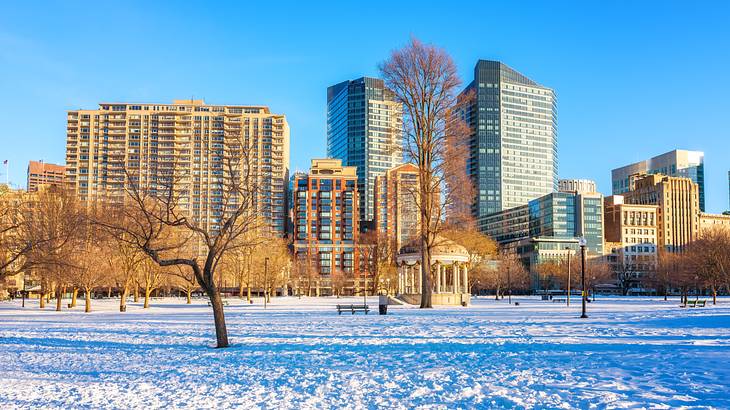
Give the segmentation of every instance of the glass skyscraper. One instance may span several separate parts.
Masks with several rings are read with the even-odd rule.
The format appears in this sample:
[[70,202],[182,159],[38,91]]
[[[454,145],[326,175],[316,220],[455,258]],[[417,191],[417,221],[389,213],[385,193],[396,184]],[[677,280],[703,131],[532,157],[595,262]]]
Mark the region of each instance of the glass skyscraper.
[[557,123],[556,97],[553,90],[537,83],[498,61],[479,60],[474,70],[474,79],[458,97],[463,103],[462,116],[472,128],[471,144],[468,171],[475,185],[476,195],[473,207],[473,215],[478,218],[492,213],[527,204],[530,200],[558,190]]
[[363,229],[372,228],[375,213],[374,199],[375,177],[384,175],[387,170],[403,163],[402,146],[403,142],[402,105],[395,101],[395,95],[384,86],[383,80],[374,78],[364,77],[358,79],[347,81],[328,87],[327,94],[327,157],[341,159],[343,165],[357,167],[360,218]]
[[682,177],[689,178],[698,185],[699,191],[699,206],[701,211],[705,212],[704,177],[704,153],[700,151],[674,150],[646,160],[628,165],[612,170],[612,193],[615,195],[623,194],[634,189],[634,181],[642,174],[660,174],[673,177]]

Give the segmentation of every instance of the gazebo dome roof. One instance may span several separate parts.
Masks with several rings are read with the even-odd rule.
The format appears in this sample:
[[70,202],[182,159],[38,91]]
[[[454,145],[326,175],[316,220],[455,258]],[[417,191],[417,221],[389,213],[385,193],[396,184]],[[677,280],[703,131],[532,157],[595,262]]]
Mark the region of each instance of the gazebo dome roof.
[[[435,240],[435,244],[432,250],[432,254],[451,254],[461,256],[468,256],[468,252],[465,247],[447,238],[438,235]],[[420,238],[409,242],[400,248],[399,253],[400,255],[409,254],[421,254],[421,247]]]

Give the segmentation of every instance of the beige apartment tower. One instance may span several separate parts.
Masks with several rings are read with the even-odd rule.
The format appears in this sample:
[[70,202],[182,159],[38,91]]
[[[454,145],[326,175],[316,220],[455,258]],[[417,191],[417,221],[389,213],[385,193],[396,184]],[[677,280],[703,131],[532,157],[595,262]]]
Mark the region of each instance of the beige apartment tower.
[[392,254],[397,254],[401,247],[418,237],[419,229],[420,215],[417,202],[418,182],[418,167],[412,164],[403,164],[386,171],[384,175],[376,177],[375,188],[375,218],[377,233],[387,238]]
[[134,175],[142,188],[151,189],[169,182],[175,176],[184,176],[180,183],[186,185],[190,196],[183,199],[181,206],[209,229],[215,230],[223,214],[221,185],[231,147],[243,145],[249,156],[246,161],[253,168],[251,172],[259,187],[255,208],[276,233],[285,234],[289,162],[289,127],[284,115],[272,114],[266,106],[225,105],[210,105],[201,100],[176,100],[171,104],[137,103],[101,103],[97,109],[68,111],[67,120],[66,174],[68,183],[83,201],[105,200],[117,203],[123,201],[128,180],[127,175]]
[[633,190],[624,193],[625,202],[631,204],[639,204],[654,205],[658,206],[657,215],[657,236],[658,244],[671,251],[678,251],[696,239],[699,233],[699,214],[700,214],[698,185],[688,178],[667,176],[659,174],[643,175],[635,179]]

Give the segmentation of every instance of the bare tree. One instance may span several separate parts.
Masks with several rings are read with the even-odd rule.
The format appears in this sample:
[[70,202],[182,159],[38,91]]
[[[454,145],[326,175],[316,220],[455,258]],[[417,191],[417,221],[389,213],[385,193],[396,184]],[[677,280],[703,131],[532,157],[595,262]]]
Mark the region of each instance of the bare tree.
[[[136,285],[143,290],[144,297],[143,308],[149,308],[151,295],[153,291],[157,290],[162,285],[164,278],[164,274],[163,267],[154,262],[153,260],[145,259],[140,266],[140,268],[135,276]],[[179,265],[170,265],[174,267]]]
[[128,242],[113,240],[109,245],[109,256],[106,261],[113,266],[110,266],[112,274],[117,286],[120,290],[120,312],[126,311],[126,303],[130,290],[133,286],[137,288],[136,275],[142,263],[147,256],[140,252],[138,248],[131,246]]
[[[117,239],[129,242],[140,249],[162,267],[181,265],[190,268],[198,283],[208,296],[212,307],[218,348],[228,347],[229,343],[222,301],[215,275],[225,254],[235,248],[245,246],[244,235],[257,229],[256,205],[261,177],[255,156],[256,150],[254,139],[238,135],[225,138],[223,148],[213,154],[222,157],[222,167],[211,176],[211,188],[218,192],[219,196],[214,205],[210,205],[211,216],[203,217],[191,214],[190,203],[192,174],[183,167],[172,167],[168,174],[153,185],[142,185],[140,175],[127,172],[125,188],[127,195],[126,206],[114,208],[123,213],[117,220],[134,222],[128,225],[104,221],[100,221]],[[190,240],[195,245],[183,254]]]
[[[417,206],[419,214],[419,239],[421,246],[421,266],[431,267],[431,252],[436,243],[446,211],[453,202],[452,194],[457,190],[450,191],[445,187],[450,171],[460,167],[448,165],[447,149],[455,136],[450,135],[455,129],[464,130],[464,128],[452,126],[457,117],[451,114],[456,102],[455,94],[461,83],[455,65],[449,55],[443,50],[430,45],[426,45],[414,38],[403,48],[392,52],[391,57],[379,66],[387,88],[392,90],[404,108],[405,154],[418,168]],[[422,269],[421,308],[432,308],[432,273],[430,268]]]
[[728,273],[730,270],[730,230],[718,227],[713,229],[707,229],[703,231],[699,239],[688,245],[683,256],[688,264],[695,273],[698,278],[697,283],[709,287],[713,298],[713,304],[716,304],[718,288],[728,284]]

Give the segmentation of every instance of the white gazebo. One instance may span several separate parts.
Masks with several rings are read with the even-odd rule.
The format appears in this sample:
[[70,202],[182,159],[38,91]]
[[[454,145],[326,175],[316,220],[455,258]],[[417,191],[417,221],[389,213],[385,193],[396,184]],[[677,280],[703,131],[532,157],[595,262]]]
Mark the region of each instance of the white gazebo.
[[[431,252],[431,263],[432,305],[461,305],[470,302],[470,295],[467,264],[469,260],[468,252],[464,247],[448,239],[438,236]],[[420,304],[422,272],[420,242],[414,241],[402,247],[396,259],[398,270],[398,298],[410,304]]]

